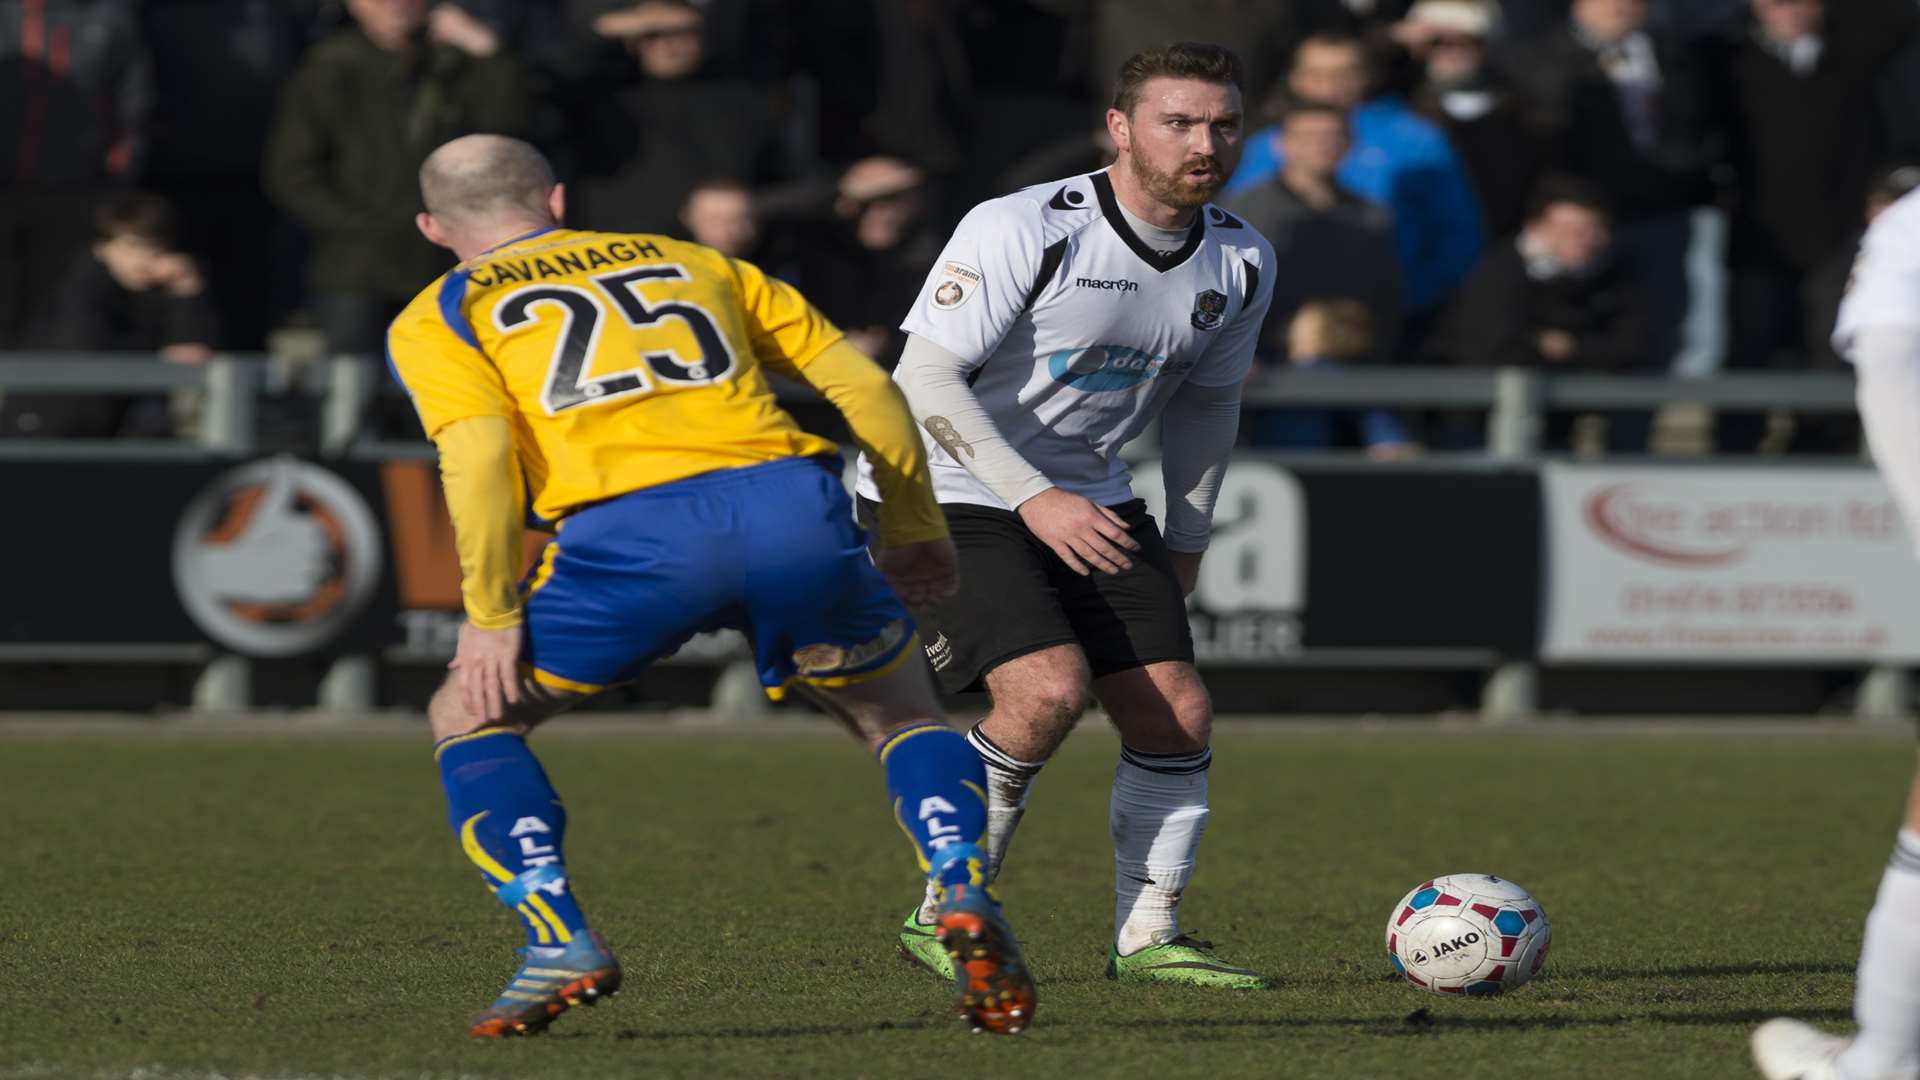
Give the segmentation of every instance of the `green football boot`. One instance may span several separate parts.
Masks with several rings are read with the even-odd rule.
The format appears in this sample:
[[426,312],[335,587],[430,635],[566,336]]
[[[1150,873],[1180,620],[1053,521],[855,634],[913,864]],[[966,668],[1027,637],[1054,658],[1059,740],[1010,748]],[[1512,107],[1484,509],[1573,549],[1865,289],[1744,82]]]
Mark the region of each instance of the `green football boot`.
[[1169,941],[1147,947],[1123,957],[1110,945],[1106,974],[1109,979],[1138,980],[1242,990],[1268,989],[1272,985],[1267,978],[1253,971],[1225,963],[1214,953],[1212,943],[1183,934]]
[[903,958],[928,970],[949,983],[956,979],[955,968],[946,946],[935,937],[940,927],[937,922],[923,924],[918,921],[919,908],[917,906],[906,918],[898,939],[898,951]]

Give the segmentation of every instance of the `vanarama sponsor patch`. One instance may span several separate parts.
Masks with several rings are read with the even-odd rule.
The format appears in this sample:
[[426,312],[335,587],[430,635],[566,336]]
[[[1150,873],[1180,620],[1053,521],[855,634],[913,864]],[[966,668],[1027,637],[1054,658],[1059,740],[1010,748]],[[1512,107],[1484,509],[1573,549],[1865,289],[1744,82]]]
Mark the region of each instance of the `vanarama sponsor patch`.
[[953,261],[944,261],[940,267],[932,295],[933,306],[942,310],[952,310],[967,302],[983,283],[983,277],[979,271],[967,265]]

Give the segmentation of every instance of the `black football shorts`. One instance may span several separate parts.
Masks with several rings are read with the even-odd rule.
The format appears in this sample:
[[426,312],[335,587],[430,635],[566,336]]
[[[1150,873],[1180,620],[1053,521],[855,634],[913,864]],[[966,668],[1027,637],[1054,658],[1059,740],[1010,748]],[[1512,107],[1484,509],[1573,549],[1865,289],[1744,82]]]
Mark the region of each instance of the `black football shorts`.
[[[961,693],[984,689],[983,677],[1000,664],[1054,645],[1079,644],[1095,679],[1159,661],[1194,661],[1194,650],[1182,592],[1158,526],[1139,499],[1110,508],[1123,518],[1142,550],[1132,555],[1132,567],[1116,575],[1095,571],[1084,577],[1074,572],[1011,511],[968,504],[942,504],[958,554],[961,583],[957,596],[917,615],[923,646],[944,692]],[[877,505],[861,499],[862,521],[872,522]]]

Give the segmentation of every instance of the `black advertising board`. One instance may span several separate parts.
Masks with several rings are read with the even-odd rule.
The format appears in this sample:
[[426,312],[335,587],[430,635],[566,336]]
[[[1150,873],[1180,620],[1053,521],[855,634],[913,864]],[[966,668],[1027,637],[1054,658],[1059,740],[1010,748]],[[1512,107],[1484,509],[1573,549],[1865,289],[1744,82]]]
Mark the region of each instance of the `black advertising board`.
[[[15,644],[168,644],[206,642],[243,655],[277,658],[398,645],[417,655],[448,653],[460,618],[457,562],[433,464],[426,460],[322,464],[281,456],[248,462],[5,460],[0,466],[20,524],[0,537],[0,556],[14,572],[9,601],[0,617],[0,642]],[[1529,470],[1315,466],[1245,454],[1234,461],[1219,501],[1214,538],[1191,609],[1202,662],[1257,664],[1310,657],[1314,650],[1480,649],[1525,656],[1538,642],[1542,544],[1540,480]],[[1159,467],[1150,461],[1136,469],[1136,490],[1159,510]]]
[[[1284,464],[1278,459],[1249,454],[1234,458],[1216,507],[1214,534],[1190,608],[1198,653],[1203,662],[1254,664],[1310,655],[1315,650],[1409,650],[1476,649],[1526,656],[1538,641],[1541,540],[1539,481],[1532,470]],[[1160,476],[1156,463],[1145,463],[1135,471],[1135,490],[1161,514]]]
[[382,644],[390,638],[395,604],[379,466],[358,464],[317,465],[290,457],[245,462],[140,460],[0,460],[0,475],[16,508],[18,525],[0,535],[0,559],[15,569],[0,627],[0,642],[11,644],[175,644],[205,642],[252,657],[292,657]]

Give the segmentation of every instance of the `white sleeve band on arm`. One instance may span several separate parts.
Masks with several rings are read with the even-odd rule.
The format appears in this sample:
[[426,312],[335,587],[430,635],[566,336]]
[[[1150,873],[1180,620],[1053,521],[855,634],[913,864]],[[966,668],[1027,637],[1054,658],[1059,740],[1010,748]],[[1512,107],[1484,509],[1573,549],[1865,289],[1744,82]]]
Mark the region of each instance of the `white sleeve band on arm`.
[[1203,386],[1188,383],[1181,386],[1169,400],[1161,419],[1162,467],[1166,496],[1165,543],[1174,552],[1201,553],[1209,546],[1215,503],[1236,437],[1241,411],[1241,385]]
[[946,453],[998,496],[1010,508],[1017,509],[1021,503],[1055,485],[1020,455],[1009,443],[966,382],[971,365],[960,356],[915,333],[909,333],[895,377],[915,417]]
[[1855,329],[1850,340],[1850,358],[1858,371],[1857,405],[1875,461],[1902,512],[1910,534],[1920,539],[1920,328],[1895,325],[1871,324]]

